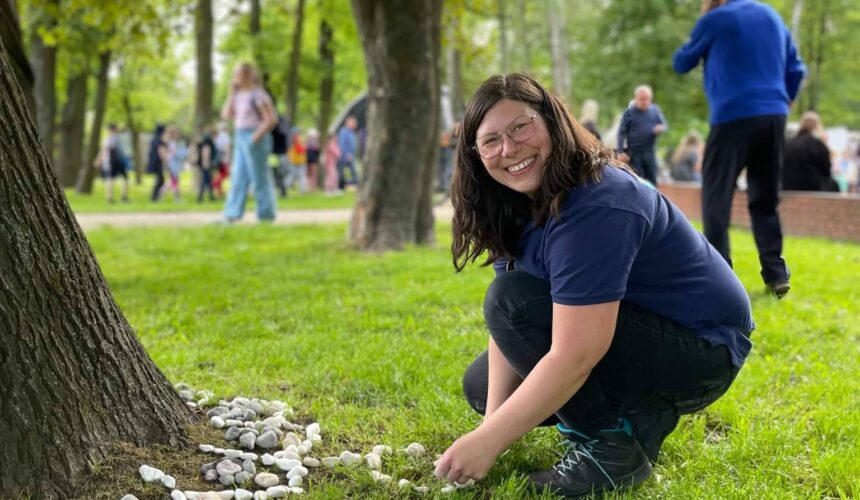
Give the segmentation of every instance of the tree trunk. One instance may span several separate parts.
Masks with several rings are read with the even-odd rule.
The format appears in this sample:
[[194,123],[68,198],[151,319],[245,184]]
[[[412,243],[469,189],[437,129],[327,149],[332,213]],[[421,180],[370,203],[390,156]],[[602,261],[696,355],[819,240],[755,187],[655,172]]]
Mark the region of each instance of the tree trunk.
[[249,27],[249,32],[251,37],[252,49],[252,54],[255,64],[260,70],[262,76],[267,76],[263,68],[262,48],[259,41],[258,36],[261,31],[261,5],[260,0],[250,0]]
[[99,70],[97,78],[97,90],[93,122],[90,131],[90,137],[83,165],[79,172],[76,189],[79,193],[88,194],[92,193],[93,180],[98,169],[93,165],[101,145],[101,135],[106,106],[108,87],[108,74],[111,58],[111,51],[107,50],[99,55]]
[[564,33],[565,19],[564,13],[566,8],[560,0],[549,0],[548,14],[550,34],[550,48],[552,63],[553,85],[553,90],[558,96],[567,101],[570,96],[571,82],[568,59],[566,38]]
[[61,498],[76,497],[75,488],[115,442],[130,442],[140,446],[163,444],[176,447],[188,444],[183,427],[195,418],[145,352],[118,307],[88,245],[53,175],[17,84],[10,76],[10,64],[0,43],[0,195],[0,322],[0,416],[3,445],[0,449],[0,497]]
[[825,58],[826,37],[827,26],[829,19],[829,2],[825,1],[818,5],[821,10],[816,37],[816,48],[812,60],[812,72],[808,87],[809,109],[817,112],[819,103],[821,84],[821,74],[822,68]]
[[29,112],[35,116],[36,105],[33,93],[34,76],[24,50],[15,0],[0,0],[0,39],[7,48],[11,69],[14,73],[23,93]]
[[510,60],[508,44],[507,21],[507,11],[506,13],[507,0],[498,0],[497,7],[497,17],[499,25],[499,51],[501,72],[506,75],[510,69]]
[[[49,161],[54,164],[54,151],[56,108],[56,92],[55,88],[56,70],[56,47],[45,45],[37,29],[34,28],[31,39],[31,59],[34,73],[35,83],[36,119],[40,138]],[[53,17],[46,19],[45,23],[50,29],[57,23]],[[50,3],[55,7],[58,0],[54,0]]]
[[298,0],[298,4],[295,16],[295,23],[294,27],[286,90],[286,109],[288,122],[291,126],[295,124],[299,81],[298,81],[301,56],[304,13],[305,0]]
[[791,35],[795,43],[798,47],[800,44],[800,32],[801,22],[803,10],[803,0],[794,0],[792,12],[791,25]]
[[[319,120],[318,125],[320,136],[320,142],[323,149],[327,139],[327,132],[331,118],[334,84],[334,61],[335,57],[332,46],[333,36],[333,31],[331,25],[323,18],[320,23],[319,47],[320,69],[320,97]],[[318,176],[321,181],[323,176]]]
[[197,77],[195,97],[194,131],[196,136],[202,132],[205,126],[212,122],[213,97],[212,57],[213,27],[212,0],[198,0],[195,16],[196,53],[197,67]]
[[438,60],[440,49],[441,0],[429,0],[405,4],[397,0],[353,0],[353,9],[362,40],[368,77],[368,129],[364,166],[364,178],[353,213],[350,235],[359,248],[374,251],[398,249],[409,243],[424,243],[432,240],[432,221],[430,191],[436,166],[433,160],[439,143],[439,79]]
[[75,183],[82,164],[82,155],[85,119],[85,108],[87,96],[88,72],[88,59],[80,72],[72,76],[67,83],[67,95],[60,125],[60,149],[55,167],[56,175],[62,187],[72,187]]
[[519,72],[531,73],[532,59],[530,39],[530,31],[528,22],[527,9],[528,9],[526,0],[519,0],[518,5],[517,27],[518,37],[518,43],[521,49],[521,58]]
[[462,84],[461,57],[461,53],[459,49],[459,19],[453,18],[448,28],[449,32],[446,62],[447,62],[447,69],[446,73],[448,81],[449,98],[451,110],[451,115],[455,121],[462,121],[465,107]]
[[135,172],[135,184],[139,186],[142,182],[142,175],[144,170],[139,141],[139,132],[134,114],[134,110],[129,92],[125,92],[121,98],[126,117],[126,123],[130,133],[131,137],[132,155]]

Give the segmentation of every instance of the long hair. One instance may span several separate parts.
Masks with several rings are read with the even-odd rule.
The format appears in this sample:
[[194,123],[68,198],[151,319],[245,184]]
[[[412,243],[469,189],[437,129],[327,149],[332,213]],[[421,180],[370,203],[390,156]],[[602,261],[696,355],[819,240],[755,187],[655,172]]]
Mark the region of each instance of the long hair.
[[[550,216],[559,217],[560,209],[570,190],[589,181],[599,182],[603,166],[610,163],[621,168],[628,168],[615,160],[613,153],[574,119],[562,101],[532,78],[522,74],[515,73],[507,75],[495,75],[484,81],[467,105],[456,153],[456,164],[452,181],[451,198],[454,208],[452,253],[454,267],[459,271],[487,251],[487,259],[482,265],[488,265],[501,258],[511,259],[517,252],[520,237],[526,224],[532,220],[539,225],[544,224]],[[540,114],[547,126],[552,147],[543,170],[539,187],[532,197],[512,190],[490,178],[475,147],[477,130],[489,109],[503,99],[523,102]]]
[[678,145],[672,155],[671,162],[673,165],[679,163],[690,148],[697,148],[700,142],[700,138],[698,134],[694,132],[690,132],[680,140]]

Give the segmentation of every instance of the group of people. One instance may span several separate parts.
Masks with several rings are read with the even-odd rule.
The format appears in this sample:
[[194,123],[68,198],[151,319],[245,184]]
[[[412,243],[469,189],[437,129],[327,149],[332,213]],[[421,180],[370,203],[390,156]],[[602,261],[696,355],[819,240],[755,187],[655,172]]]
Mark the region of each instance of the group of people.
[[750,336],[755,327],[749,295],[732,269],[728,233],[733,191],[742,167],[747,167],[749,206],[765,289],[780,299],[788,293],[790,273],[782,255],[782,236],[777,207],[786,118],[806,70],[784,21],[773,8],[755,0],[703,0],[701,15],[688,40],[673,56],[674,69],[683,75],[703,62],[705,91],[710,105],[710,130],[703,152],[692,138],[677,158],[695,166],[701,157],[704,235],[695,230],[678,208],[653,187],[656,162],[648,149],[667,126],[658,108],[650,106],[650,89],[640,88],[623,121],[624,142],[613,152],[572,116],[562,101],[533,78],[519,74],[489,77],[468,102],[459,143],[451,195],[454,208],[452,254],[457,271],[480,258],[497,271],[484,299],[483,312],[489,335],[486,348],[465,371],[463,386],[468,404],[485,418],[476,428],[457,439],[435,463],[437,476],[456,483],[484,477],[503,450],[538,425],[554,425],[569,446],[555,467],[528,475],[533,488],[576,498],[641,483],[649,477],[663,445],[683,415],[703,409],[724,395],[737,377],[752,347]]

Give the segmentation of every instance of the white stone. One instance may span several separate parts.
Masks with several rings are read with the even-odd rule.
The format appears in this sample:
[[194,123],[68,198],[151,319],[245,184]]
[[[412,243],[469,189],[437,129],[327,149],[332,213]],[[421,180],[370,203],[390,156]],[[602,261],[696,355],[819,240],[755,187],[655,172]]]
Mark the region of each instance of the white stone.
[[453,483],[456,488],[459,489],[466,489],[474,487],[475,483],[475,479],[470,479],[463,483],[456,483],[458,482]]
[[169,475],[164,475],[161,479],[161,481],[162,485],[169,489],[174,489],[176,485],[176,481],[174,477]]
[[170,496],[171,500],[187,500],[187,496],[181,491],[176,489],[172,491],[171,490]]
[[343,465],[351,465],[355,462],[353,453],[349,451],[343,451],[340,456],[340,460]]
[[298,449],[297,445],[292,444],[288,444],[290,445],[285,446],[284,451],[286,452],[290,452],[294,453],[298,456]]
[[242,448],[250,450],[254,448],[257,442],[256,436],[252,432],[248,432],[239,436],[239,443]]
[[309,436],[309,440],[313,443],[319,443],[323,440],[322,439],[321,435],[317,434],[312,434],[314,435]]
[[371,477],[376,481],[385,484],[389,483],[391,481],[392,477],[388,475],[383,474],[376,470],[371,470]]
[[268,496],[265,491],[255,491],[254,494],[254,500],[267,500]]
[[139,472],[144,482],[150,483],[158,481],[165,475],[162,471],[156,468],[146,465],[140,465]]
[[279,479],[277,475],[271,473],[265,472],[261,472],[255,476],[254,480],[257,485],[264,488],[275,486],[279,484]]
[[244,426],[244,422],[238,419],[228,419],[223,422],[225,422],[225,426],[229,427],[230,426],[242,427]]
[[304,457],[301,464],[307,467],[315,468],[320,466],[320,461],[314,458],[310,457]]
[[298,487],[302,486],[303,481],[302,476],[297,475],[290,478],[289,477],[288,486],[293,487]]
[[411,443],[405,450],[406,454],[411,457],[419,457],[423,456],[426,452],[425,448],[421,444],[417,443]]
[[238,458],[242,453],[242,451],[234,449],[226,449],[224,452],[224,456],[228,458]]
[[263,465],[270,466],[274,464],[276,460],[274,456],[268,453],[266,453],[262,455],[261,460],[263,464]]
[[241,454],[240,454],[239,458],[243,460],[248,460],[255,461],[259,458],[257,454],[249,452],[245,452]]
[[297,447],[301,445],[302,441],[300,437],[294,432],[288,432],[284,438],[283,443],[285,448],[290,445],[294,445]]
[[215,448],[213,445],[207,444],[200,444],[198,447],[199,451],[203,452],[204,453],[209,453],[213,452]]
[[402,479],[398,481],[398,487],[402,489],[402,488],[406,488],[411,486],[411,482],[409,480],[405,479]]
[[300,460],[283,458],[276,461],[276,464],[278,468],[284,471],[290,471],[295,468],[302,465]]
[[302,456],[306,455],[308,452],[309,451],[307,447],[303,445],[299,445],[297,448],[297,453]]
[[222,476],[230,474],[235,474],[242,471],[242,467],[234,462],[228,459],[224,459],[219,462],[216,466],[216,470],[219,475]]
[[291,479],[294,477],[299,476],[303,477],[308,475],[309,472],[308,469],[300,465],[290,470],[287,474],[287,479]]
[[135,496],[131,494],[126,494],[119,500],[137,500],[139,499]]
[[321,460],[322,465],[326,467],[335,467],[341,463],[341,458],[339,457],[326,457]]
[[283,451],[280,457],[278,458],[283,458],[296,460],[300,460],[303,458],[297,453],[296,453],[289,451]]
[[223,448],[219,448],[217,447],[211,452],[218,455],[223,455],[223,454],[225,450]]
[[456,487],[453,485],[448,485],[446,486],[441,488],[441,493],[445,494],[449,494],[455,491],[456,491]]
[[369,468],[375,470],[381,468],[381,457],[373,453],[368,453],[364,458],[366,463]]
[[392,449],[390,446],[382,445],[377,445],[372,448],[372,453],[375,454],[379,456],[388,455],[392,454]]
[[213,498],[219,498],[222,500],[230,500],[234,498],[235,491],[231,490],[222,490],[224,491],[215,492],[215,497]]
[[281,498],[287,495],[289,490],[286,486],[275,486],[267,489],[266,492],[269,498]]
[[303,495],[304,493],[304,489],[301,487],[291,487],[290,489],[290,493],[294,495]]
[[253,496],[252,492],[249,491],[244,489],[239,488],[235,490],[234,500],[250,500],[254,497]]
[[311,435],[318,434],[316,435],[321,434],[321,428],[319,423],[315,422],[308,425],[305,430],[306,435],[310,436]]
[[415,489],[415,491],[419,493],[424,494],[428,493],[430,491],[430,487],[424,486],[416,486]]
[[307,439],[303,440],[301,445],[308,449],[306,450],[311,450],[313,447],[313,443],[311,440]]

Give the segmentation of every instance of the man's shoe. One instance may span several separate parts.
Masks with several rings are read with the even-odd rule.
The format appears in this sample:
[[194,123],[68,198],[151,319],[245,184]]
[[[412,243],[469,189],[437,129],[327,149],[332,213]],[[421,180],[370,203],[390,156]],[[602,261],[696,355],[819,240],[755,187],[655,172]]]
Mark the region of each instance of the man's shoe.
[[631,426],[627,421],[622,419],[618,428],[600,430],[591,437],[573,430],[573,440],[567,441],[568,449],[560,461],[551,469],[530,474],[529,479],[539,493],[545,491],[574,498],[615,489],[639,485],[649,477],[652,467],[646,455],[633,435]]
[[778,299],[782,299],[790,290],[790,284],[788,280],[781,280],[773,282],[767,284],[767,287],[772,294]]

